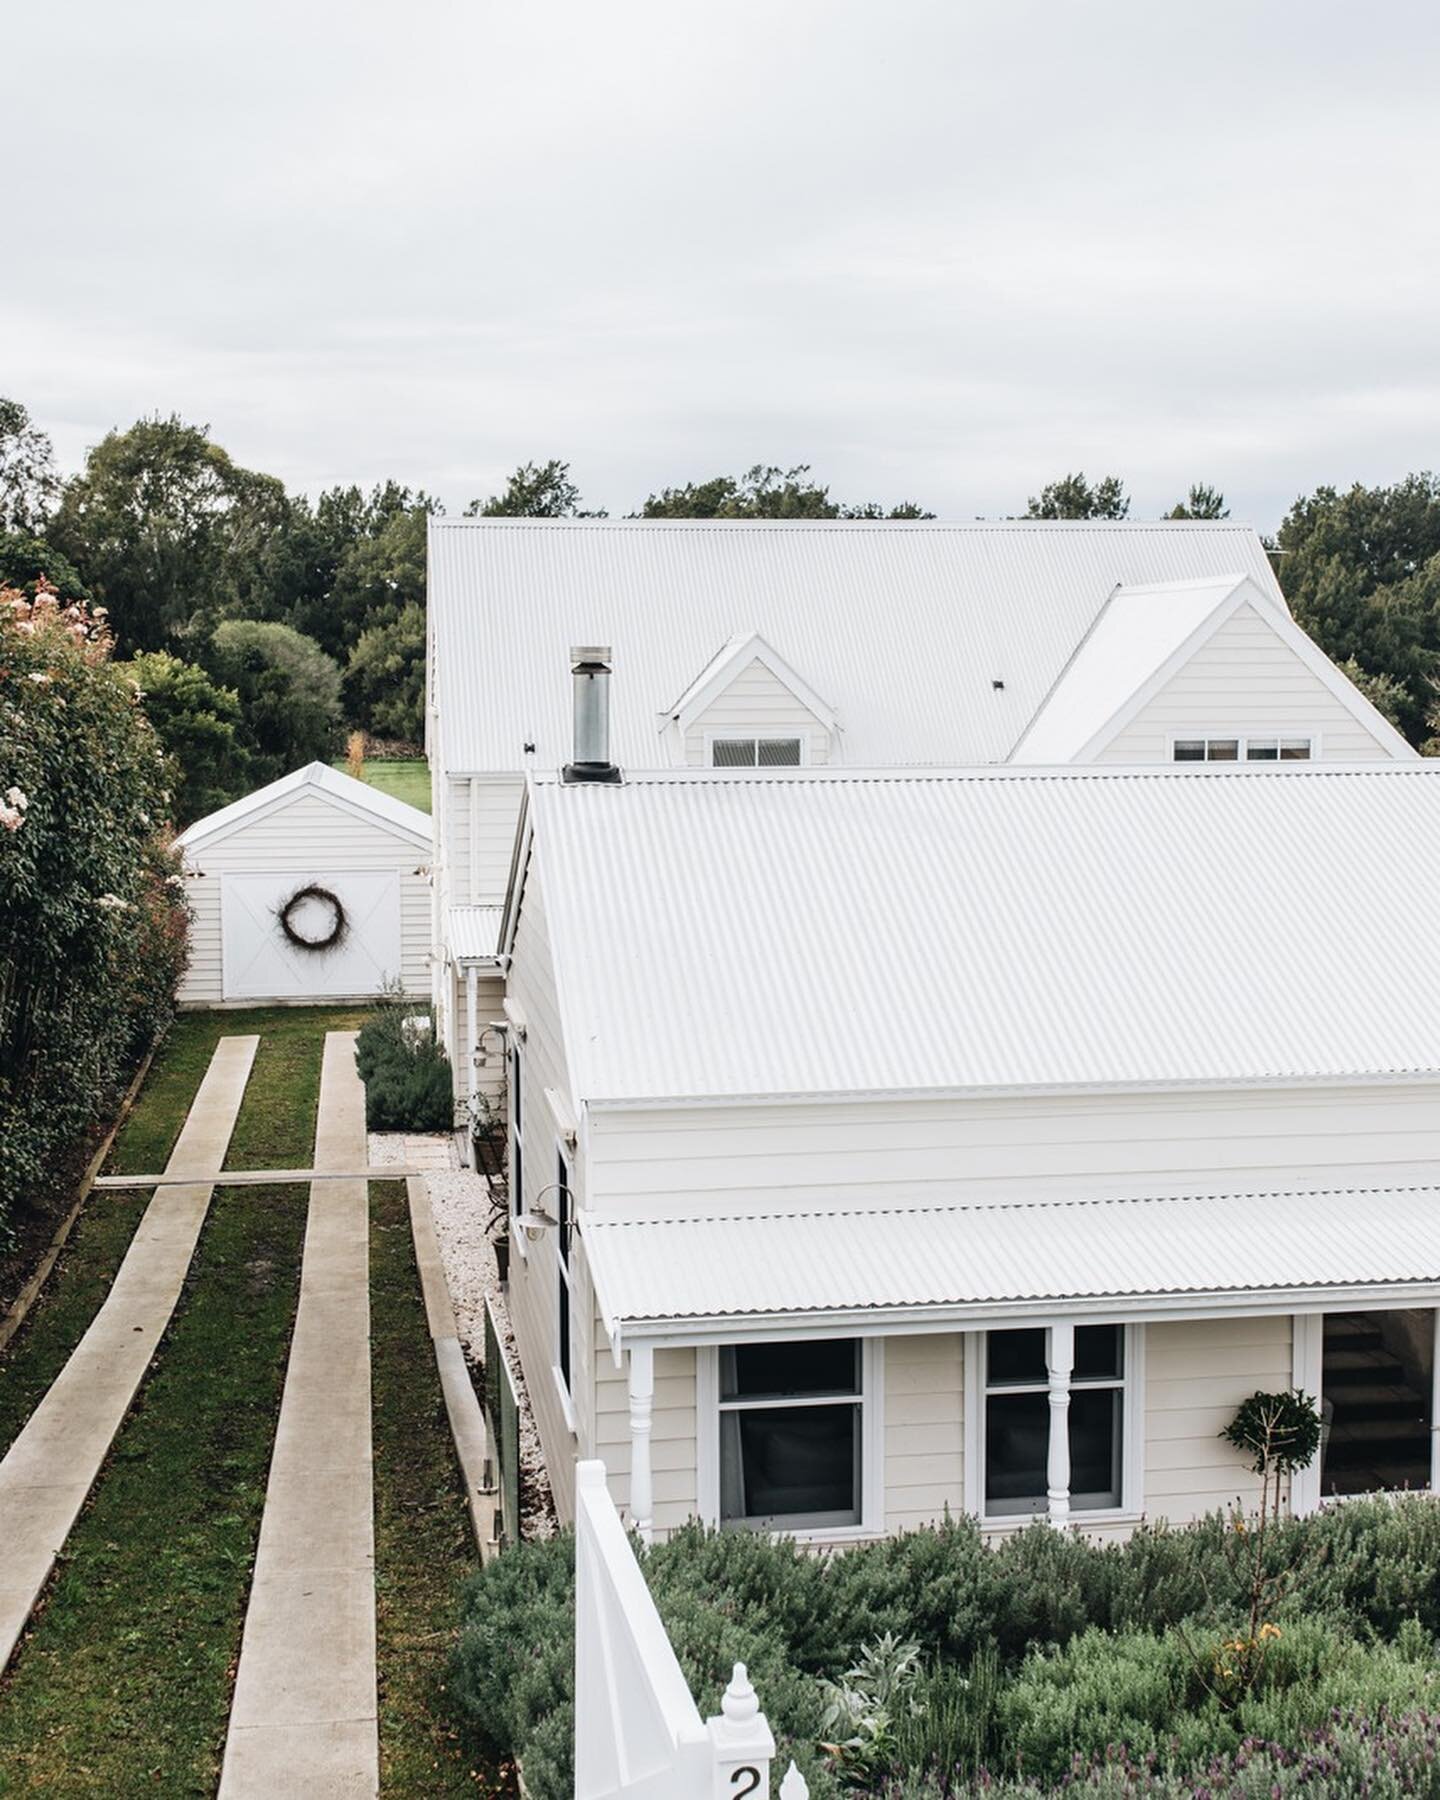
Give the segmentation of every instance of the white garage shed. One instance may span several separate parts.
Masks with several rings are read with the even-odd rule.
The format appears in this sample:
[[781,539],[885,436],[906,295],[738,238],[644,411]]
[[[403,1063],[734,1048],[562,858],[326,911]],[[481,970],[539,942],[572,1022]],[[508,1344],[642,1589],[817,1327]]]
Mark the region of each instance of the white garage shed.
[[183,1006],[310,1003],[369,998],[398,975],[407,993],[428,998],[430,985],[432,827],[429,815],[321,763],[312,763],[192,824],[178,839],[192,911],[190,965],[178,996]]

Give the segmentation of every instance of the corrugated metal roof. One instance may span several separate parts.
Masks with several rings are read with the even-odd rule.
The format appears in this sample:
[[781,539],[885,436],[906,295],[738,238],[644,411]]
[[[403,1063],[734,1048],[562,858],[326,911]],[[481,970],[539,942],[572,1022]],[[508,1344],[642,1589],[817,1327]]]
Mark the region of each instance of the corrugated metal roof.
[[351,807],[373,814],[377,819],[428,846],[434,841],[430,815],[368,784],[316,760],[192,823],[176,840],[176,848],[190,851],[252,818],[307,791],[316,790]]
[[427,591],[436,633],[436,671],[444,758],[450,771],[519,770],[525,743],[535,743],[537,767],[558,767],[570,755],[569,647],[578,643],[608,643],[614,655],[612,754],[629,768],[664,767],[659,717],[733,638],[757,631],[838,713],[849,763],[950,765],[1004,759],[1116,584],[1139,585],[1244,573],[1283,605],[1258,535],[1232,522],[931,524],[460,520],[431,518]]
[[1026,770],[658,774],[609,788],[533,782],[530,803],[575,1094],[588,1101],[1380,1078],[1440,1071],[1440,941],[1430,900],[1440,889],[1440,762],[1351,766]]
[[[1211,580],[1115,589],[1015,748],[1013,760],[1029,764],[1057,764],[1072,761],[1119,711],[1229,601],[1246,578],[1234,574]],[[1248,588],[1263,605],[1267,602],[1256,588]]]
[[1212,1297],[1362,1289],[1399,1284],[1440,1284],[1440,1188],[1418,1187],[1272,1192],[870,1211],[823,1211],[624,1223],[586,1212],[581,1227],[607,1331],[647,1323],[924,1310],[958,1319],[1036,1303]]
[[449,908],[447,943],[453,957],[460,962],[493,960],[496,956],[503,909],[496,906],[464,906]]

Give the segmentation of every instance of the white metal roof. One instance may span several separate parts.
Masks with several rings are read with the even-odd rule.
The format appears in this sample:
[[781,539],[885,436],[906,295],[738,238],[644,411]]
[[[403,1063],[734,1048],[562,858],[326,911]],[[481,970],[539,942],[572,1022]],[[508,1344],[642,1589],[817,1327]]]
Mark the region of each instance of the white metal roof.
[[1092,1199],[1050,1203],[792,1212],[630,1222],[585,1212],[581,1227],[604,1321],[609,1335],[658,1335],[683,1323],[709,1320],[792,1326],[827,1318],[874,1324],[904,1313],[912,1324],[976,1321],[1035,1308],[1094,1312],[1098,1302],[1154,1302],[1156,1311],[1279,1295],[1292,1307],[1300,1294],[1359,1299],[1376,1290],[1426,1285],[1440,1293],[1440,1187],[1419,1186]]
[[1003,760],[1115,587],[1245,574],[1284,608],[1259,536],[1234,522],[1082,523],[1022,521],[976,523],[432,520],[429,527],[428,594],[435,632],[435,676],[445,765],[452,773],[522,769],[530,742],[539,767],[556,768],[570,755],[569,646],[606,643],[614,652],[612,755],[629,768],[662,767],[661,721],[733,639],[757,633],[837,712],[849,763],[949,765]]
[[1440,1072],[1440,942],[1429,897],[1440,891],[1440,762],[1406,764],[969,770],[942,774],[810,770],[650,774],[611,788],[533,781],[528,800],[576,1099],[621,1101],[1371,1079]]
[[317,791],[353,811],[373,815],[376,820],[429,848],[433,841],[431,816],[368,784],[316,761],[288,774],[191,824],[176,840],[176,847],[190,853],[249,821],[294,800],[307,791]]
[[503,909],[497,906],[460,906],[449,908],[447,942],[453,958],[460,962],[492,961],[496,958],[498,939]]

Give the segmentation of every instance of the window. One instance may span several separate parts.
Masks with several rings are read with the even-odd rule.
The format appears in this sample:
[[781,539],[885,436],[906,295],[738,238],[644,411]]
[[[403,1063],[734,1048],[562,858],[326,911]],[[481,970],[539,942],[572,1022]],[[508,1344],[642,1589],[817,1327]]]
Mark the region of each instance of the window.
[[[1039,1328],[987,1333],[984,1340],[984,1511],[986,1516],[1022,1515],[1046,1512],[1050,1414],[1046,1330]],[[1077,1327],[1073,1371],[1070,1383],[1069,1428],[1071,1462],[1070,1505],[1073,1510],[1118,1509],[1123,1503],[1127,1333],[1119,1325]]]
[[797,738],[727,738],[714,738],[711,743],[711,765],[717,768],[799,766],[801,762],[801,740]]
[[810,1530],[858,1527],[864,1515],[864,1418],[866,1403],[865,1353],[859,1339],[750,1344],[721,1347],[718,1352],[719,1523],[732,1528]]
[[556,1337],[557,1369],[566,1395],[572,1392],[570,1253],[570,1242],[572,1219],[572,1202],[569,1165],[562,1149],[557,1155],[556,1202],[555,1214],[557,1219],[556,1242],[557,1291],[556,1296]]
[[[512,1213],[518,1216],[523,1210],[523,1142],[522,1055],[520,1045],[512,1036],[508,1054],[508,1102],[509,1136],[508,1186]],[[515,1242],[520,1242],[524,1234],[513,1234]]]
[[1177,738],[1173,740],[1172,759],[1176,762],[1270,762],[1307,761],[1313,758],[1313,741],[1310,736],[1249,736]]

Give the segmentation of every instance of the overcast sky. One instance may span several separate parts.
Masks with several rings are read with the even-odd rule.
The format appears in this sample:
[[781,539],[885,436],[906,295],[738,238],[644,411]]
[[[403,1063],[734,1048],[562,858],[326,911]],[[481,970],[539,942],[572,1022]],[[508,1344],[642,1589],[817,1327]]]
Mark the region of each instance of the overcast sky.
[[1430,0],[1362,6],[1354,0],[983,0],[547,0],[332,0],[53,0],[9,10],[4,35],[12,88],[45,99],[10,129],[7,278],[0,304],[0,390],[26,402],[70,469],[108,428],[158,410],[208,424],[234,457],[303,489],[394,476],[459,508],[525,458],[567,457],[589,503],[623,513],[658,486],[765,462],[808,462],[841,499],[919,499],[945,518],[1007,513],[1066,468],[1121,474],[1141,515],[1156,515],[1197,478],[1223,486],[1237,515],[1270,528],[1297,491],[1440,465],[1440,9]]

